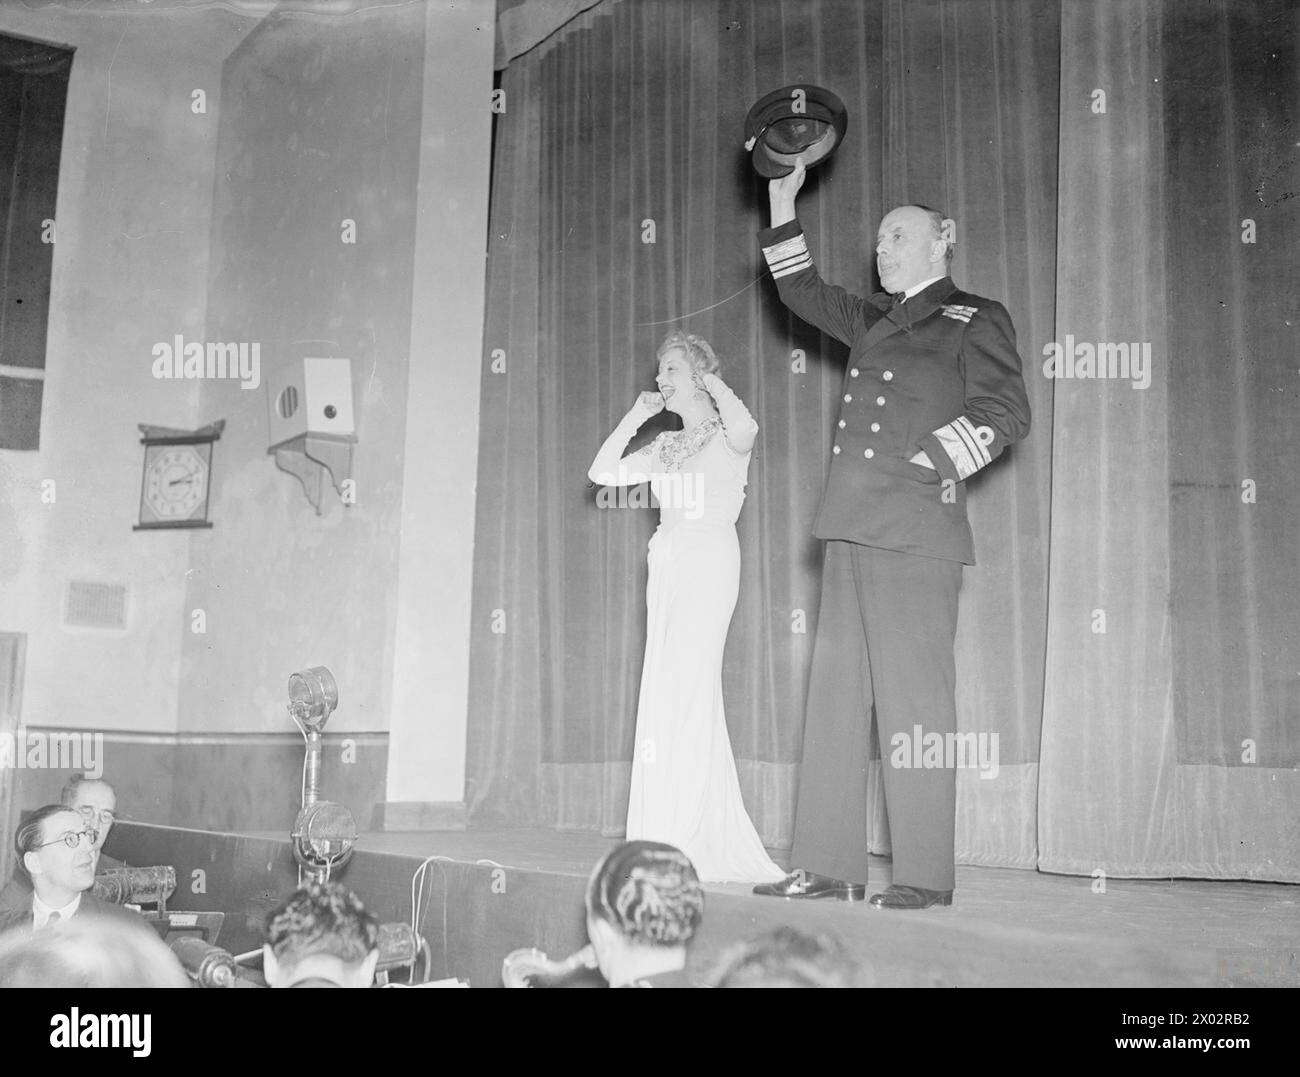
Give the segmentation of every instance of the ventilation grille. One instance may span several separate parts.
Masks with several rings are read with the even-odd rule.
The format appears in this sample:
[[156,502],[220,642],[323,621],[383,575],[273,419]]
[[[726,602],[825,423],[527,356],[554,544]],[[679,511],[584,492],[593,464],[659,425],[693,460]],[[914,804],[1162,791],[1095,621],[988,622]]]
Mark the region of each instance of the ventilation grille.
[[64,625],[103,629],[126,629],[126,601],[127,591],[125,585],[99,583],[83,581],[70,581],[68,588]]

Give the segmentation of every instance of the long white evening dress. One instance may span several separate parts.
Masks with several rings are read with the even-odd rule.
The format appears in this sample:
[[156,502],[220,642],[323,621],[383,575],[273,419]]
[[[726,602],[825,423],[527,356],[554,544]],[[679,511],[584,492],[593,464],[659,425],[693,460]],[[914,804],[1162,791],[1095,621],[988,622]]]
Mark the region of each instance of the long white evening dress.
[[751,454],[737,455],[727,443],[725,431],[740,422],[754,421],[726,387],[717,401],[724,418],[709,420],[695,430],[662,434],[639,452],[618,458],[635,431],[651,413],[634,408],[606,442],[591,469],[591,478],[606,485],[631,485],[648,479],[660,507],[660,523],[648,544],[647,639],[640,688],[626,832],[628,838],[669,842],[688,854],[702,880],[760,882],[780,880],[786,874],[768,857],[744,806],[725,718],[721,681],[724,647],[738,594],[740,562],[736,523],[743,501]]

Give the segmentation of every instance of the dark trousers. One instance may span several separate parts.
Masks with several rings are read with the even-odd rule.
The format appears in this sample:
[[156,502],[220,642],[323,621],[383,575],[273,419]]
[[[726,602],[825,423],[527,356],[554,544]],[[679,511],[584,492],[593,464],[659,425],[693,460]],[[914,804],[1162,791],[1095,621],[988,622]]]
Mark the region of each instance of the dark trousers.
[[893,858],[893,882],[937,890],[953,889],[956,776],[952,767],[891,766],[892,755],[913,761],[917,731],[949,738],[956,732],[954,644],[962,570],[960,563],[831,540],[826,545],[821,601],[807,704],[791,865],[851,882],[867,882],[867,779],[873,710],[880,746]]

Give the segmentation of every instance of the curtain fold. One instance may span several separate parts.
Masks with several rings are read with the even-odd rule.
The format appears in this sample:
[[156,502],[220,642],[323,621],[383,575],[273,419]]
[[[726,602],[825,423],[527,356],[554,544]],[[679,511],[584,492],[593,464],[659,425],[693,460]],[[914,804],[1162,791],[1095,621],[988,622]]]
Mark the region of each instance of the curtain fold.
[[[766,190],[739,145],[745,111],[766,90],[803,80],[832,88],[849,108],[849,134],[831,162],[812,173],[799,204],[815,260],[826,279],[862,294],[876,289],[870,253],[877,221],[895,203],[923,201],[958,220],[957,284],[1005,303],[1015,321],[1034,416],[1030,436],[969,485],[978,564],[965,572],[957,647],[960,728],[997,735],[998,777],[958,772],[958,861],[1088,873],[1295,878],[1300,868],[1296,542],[1296,413],[1292,374],[1295,202],[1282,197],[1288,158],[1267,132],[1295,101],[1294,18],[1283,0],[1045,4],[1035,0],[606,1],[505,67],[495,146],[475,573],[467,798],[474,822],[622,831],[645,628],[645,547],[657,519],[651,507],[606,507],[584,480],[590,457],[654,374],[654,349],[671,327],[707,336],[762,429],[739,526],[743,575],[723,668],[728,720],[747,806],[769,848],[789,845],[822,558],[811,531],[824,480],[845,352],[784,310],[763,268],[754,233],[766,220]],[[1045,357],[1067,343],[1150,346],[1150,381],[1048,377]],[[887,853],[889,830],[876,780],[865,841]],[[1238,227],[1270,174],[1256,245],[1240,245]],[[1259,490],[1248,515],[1238,509],[1243,478]],[[643,428],[633,447],[676,421],[662,415]]]
[[1180,270],[1166,278],[1171,366],[1169,397],[1171,556],[1176,776],[1180,807],[1179,871],[1186,874],[1300,880],[1300,536],[1300,489],[1295,468],[1300,458],[1300,397],[1295,384],[1300,208],[1292,194],[1300,166],[1297,139],[1278,136],[1293,126],[1300,89],[1296,43],[1300,9],[1281,0],[1247,4],[1166,5],[1161,60],[1170,198],[1165,208],[1169,262]]
[[[1169,590],[1168,436],[1169,347],[1166,334],[1163,133],[1160,84],[1160,3],[1141,0],[1125,5],[1083,3],[1063,6],[1061,32],[1059,235],[1057,333],[1065,376],[1055,378],[1048,647],[1040,788],[1040,867],[1079,874],[1135,874],[1144,865],[1173,864],[1175,838]],[[1132,377],[1099,376],[1094,357],[1121,343],[1148,349],[1155,368],[1147,386]]]
[[[1293,478],[1297,458],[1294,338],[1284,321],[1295,287],[1296,214],[1277,189],[1283,161],[1267,132],[1284,125],[1296,98],[1294,11],[1282,3],[1184,5],[1147,1],[1130,5],[1065,5],[1062,23],[1061,235],[1075,237],[1058,264],[1058,336],[1082,362],[1084,346],[1130,358],[1129,376],[1063,378],[1056,387],[1047,691],[1044,704],[1040,823],[1041,868],[1072,873],[1154,877],[1183,876],[1300,880],[1300,744],[1300,611],[1295,528],[1300,506]],[[1258,217],[1259,239],[1244,243],[1246,219]],[[1131,358],[1148,356],[1145,372],[1134,371]]]

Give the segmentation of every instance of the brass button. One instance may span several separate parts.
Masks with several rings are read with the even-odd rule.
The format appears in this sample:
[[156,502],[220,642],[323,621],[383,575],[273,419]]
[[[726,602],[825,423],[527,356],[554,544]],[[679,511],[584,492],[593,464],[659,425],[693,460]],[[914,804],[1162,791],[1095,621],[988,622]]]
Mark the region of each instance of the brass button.
[[879,406],[884,406],[885,402],[885,398],[882,396],[878,396],[876,399],[876,404]]
[[869,448],[864,451],[864,455],[867,459],[871,459],[874,455],[874,449]]
[[836,445],[833,448],[833,453],[837,455],[840,454],[841,450],[840,446]]
[[846,421],[842,419],[838,421],[838,427],[843,430],[846,426]]
[[873,433],[878,433],[880,430],[880,424],[877,422],[873,422],[870,428]]
[[882,376],[884,381],[891,381],[893,378],[893,372],[889,370],[884,371]]
[[844,402],[848,403],[851,402],[853,398],[851,394],[845,394],[843,398]]

